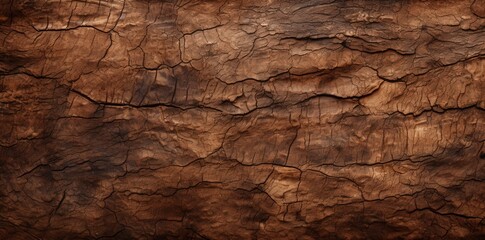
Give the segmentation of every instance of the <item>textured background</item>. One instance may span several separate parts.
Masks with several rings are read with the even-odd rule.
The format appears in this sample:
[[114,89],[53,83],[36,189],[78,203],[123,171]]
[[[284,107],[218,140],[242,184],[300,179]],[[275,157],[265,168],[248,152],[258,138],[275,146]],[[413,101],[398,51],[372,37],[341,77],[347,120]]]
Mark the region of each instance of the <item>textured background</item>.
[[0,0],[0,239],[348,239],[485,238],[485,1],[392,1],[378,0],[356,1],[274,1],[22,0]]

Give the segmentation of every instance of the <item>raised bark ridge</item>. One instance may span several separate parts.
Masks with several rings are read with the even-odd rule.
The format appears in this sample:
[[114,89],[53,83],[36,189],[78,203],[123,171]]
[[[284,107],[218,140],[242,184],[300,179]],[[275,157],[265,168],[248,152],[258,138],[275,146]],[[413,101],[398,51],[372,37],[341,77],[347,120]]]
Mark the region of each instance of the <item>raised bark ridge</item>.
[[298,239],[485,238],[485,122],[485,1],[306,1],[274,0],[236,1],[44,0],[4,0],[0,7],[0,234],[3,239]]

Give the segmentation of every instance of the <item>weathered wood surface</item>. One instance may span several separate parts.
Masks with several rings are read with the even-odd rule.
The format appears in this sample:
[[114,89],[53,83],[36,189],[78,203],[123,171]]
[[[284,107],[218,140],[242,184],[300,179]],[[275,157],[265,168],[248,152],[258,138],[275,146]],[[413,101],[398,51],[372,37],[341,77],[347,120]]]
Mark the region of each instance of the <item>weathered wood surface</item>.
[[27,0],[1,0],[0,10],[0,239],[360,239],[485,238],[485,95],[485,1],[325,1],[257,0],[253,1]]

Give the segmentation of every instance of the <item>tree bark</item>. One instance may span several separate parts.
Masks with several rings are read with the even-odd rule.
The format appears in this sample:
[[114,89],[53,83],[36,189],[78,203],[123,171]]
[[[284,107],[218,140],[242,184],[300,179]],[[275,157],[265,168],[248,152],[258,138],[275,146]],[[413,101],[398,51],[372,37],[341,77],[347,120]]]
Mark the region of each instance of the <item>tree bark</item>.
[[0,239],[430,239],[485,239],[485,1],[443,1],[321,0],[299,1],[283,0],[213,1],[94,0],[2,0],[0,14]]

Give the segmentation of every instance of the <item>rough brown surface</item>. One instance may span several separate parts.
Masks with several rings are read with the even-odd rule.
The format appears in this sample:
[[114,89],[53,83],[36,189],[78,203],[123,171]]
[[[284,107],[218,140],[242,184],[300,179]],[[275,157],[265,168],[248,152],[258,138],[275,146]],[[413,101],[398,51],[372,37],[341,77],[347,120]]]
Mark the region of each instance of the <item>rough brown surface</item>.
[[0,0],[0,239],[362,239],[485,238],[485,1],[340,1],[254,0],[250,1],[47,0]]

